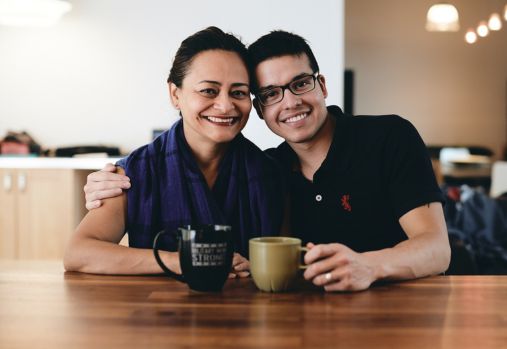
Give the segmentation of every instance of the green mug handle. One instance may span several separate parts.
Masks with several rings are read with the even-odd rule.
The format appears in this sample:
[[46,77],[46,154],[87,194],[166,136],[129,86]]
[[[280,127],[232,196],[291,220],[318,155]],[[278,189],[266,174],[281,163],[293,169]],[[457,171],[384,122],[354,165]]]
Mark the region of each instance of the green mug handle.
[[[299,252],[303,252],[306,253],[310,250],[306,247],[301,247],[300,245],[299,250]],[[303,270],[308,268],[309,265],[304,264],[300,264],[299,267],[299,269]]]

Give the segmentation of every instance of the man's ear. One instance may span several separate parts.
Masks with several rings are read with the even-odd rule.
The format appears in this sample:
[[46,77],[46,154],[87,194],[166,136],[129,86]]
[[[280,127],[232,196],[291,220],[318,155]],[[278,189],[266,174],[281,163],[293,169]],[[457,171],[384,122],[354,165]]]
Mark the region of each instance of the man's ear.
[[319,74],[319,76],[317,78],[319,84],[323,93],[325,99],[328,95],[327,86],[326,88],[325,78],[324,76]]
[[180,91],[179,89],[174,83],[170,82],[168,83],[169,95],[170,99],[173,106],[178,110],[180,110],[180,105],[179,107],[180,101]]
[[256,98],[254,98],[253,101],[253,105],[257,113],[260,118],[260,119],[264,119],[262,111],[262,106],[260,104],[259,100]]

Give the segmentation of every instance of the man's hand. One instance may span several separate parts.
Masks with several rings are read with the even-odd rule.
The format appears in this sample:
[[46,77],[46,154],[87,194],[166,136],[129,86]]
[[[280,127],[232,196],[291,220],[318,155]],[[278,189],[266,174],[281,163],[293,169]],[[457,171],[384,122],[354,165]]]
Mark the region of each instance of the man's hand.
[[378,280],[403,280],[419,278],[444,272],[448,268],[450,259],[450,249],[447,231],[441,203],[433,202],[413,209],[403,215],[399,220],[400,224],[408,238],[390,248],[385,248],[380,250],[357,253],[342,244],[331,244],[315,245],[311,243],[307,245],[310,250],[305,254],[305,263],[309,265],[304,275],[307,280],[311,280],[316,285],[323,286],[328,291],[366,290],[372,283]]
[[234,253],[233,259],[232,268],[231,272],[229,274],[229,278],[237,278],[237,277],[241,278],[248,277],[250,274],[250,268],[249,261],[238,253]]
[[376,279],[374,266],[368,264],[368,260],[363,254],[355,252],[346,246],[338,243],[314,245],[313,243],[307,243],[309,250],[304,257],[305,263],[309,265],[304,274],[305,279],[310,280],[317,286],[324,286],[325,291],[357,291],[367,289]]
[[127,176],[116,173],[116,167],[112,164],[108,162],[102,170],[89,174],[87,178],[87,182],[84,188],[86,203],[86,208],[89,210],[100,207],[102,203],[101,200],[104,199],[118,196],[122,194],[123,189],[127,189],[130,188],[130,180]]

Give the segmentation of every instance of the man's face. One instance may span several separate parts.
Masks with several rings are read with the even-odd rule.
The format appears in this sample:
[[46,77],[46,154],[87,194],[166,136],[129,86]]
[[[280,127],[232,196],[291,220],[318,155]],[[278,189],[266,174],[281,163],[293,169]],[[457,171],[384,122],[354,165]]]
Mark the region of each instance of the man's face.
[[[325,101],[327,94],[324,77],[320,75],[315,82],[315,88],[303,94],[295,95],[288,89],[284,89],[284,97],[280,102],[267,106],[257,105],[257,109],[262,115],[269,129],[276,134],[282,137],[289,143],[305,143],[313,140],[327,119],[327,111]],[[311,75],[315,73],[311,68],[306,53],[298,56],[290,55],[272,58],[262,62],[256,67],[256,76],[260,92],[275,86],[283,86],[305,75]]]

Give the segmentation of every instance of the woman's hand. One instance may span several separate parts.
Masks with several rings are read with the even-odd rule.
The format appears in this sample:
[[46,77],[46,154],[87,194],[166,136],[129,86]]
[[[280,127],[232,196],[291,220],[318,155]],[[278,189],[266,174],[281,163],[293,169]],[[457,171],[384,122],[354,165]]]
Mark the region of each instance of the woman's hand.
[[250,266],[249,261],[238,253],[234,253],[231,272],[229,274],[229,278],[241,278],[248,277],[250,274]]
[[160,251],[160,256],[165,265],[173,272],[179,275],[181,275],[182,274],[179,257],[179,253],[178,252],[174,252]]

